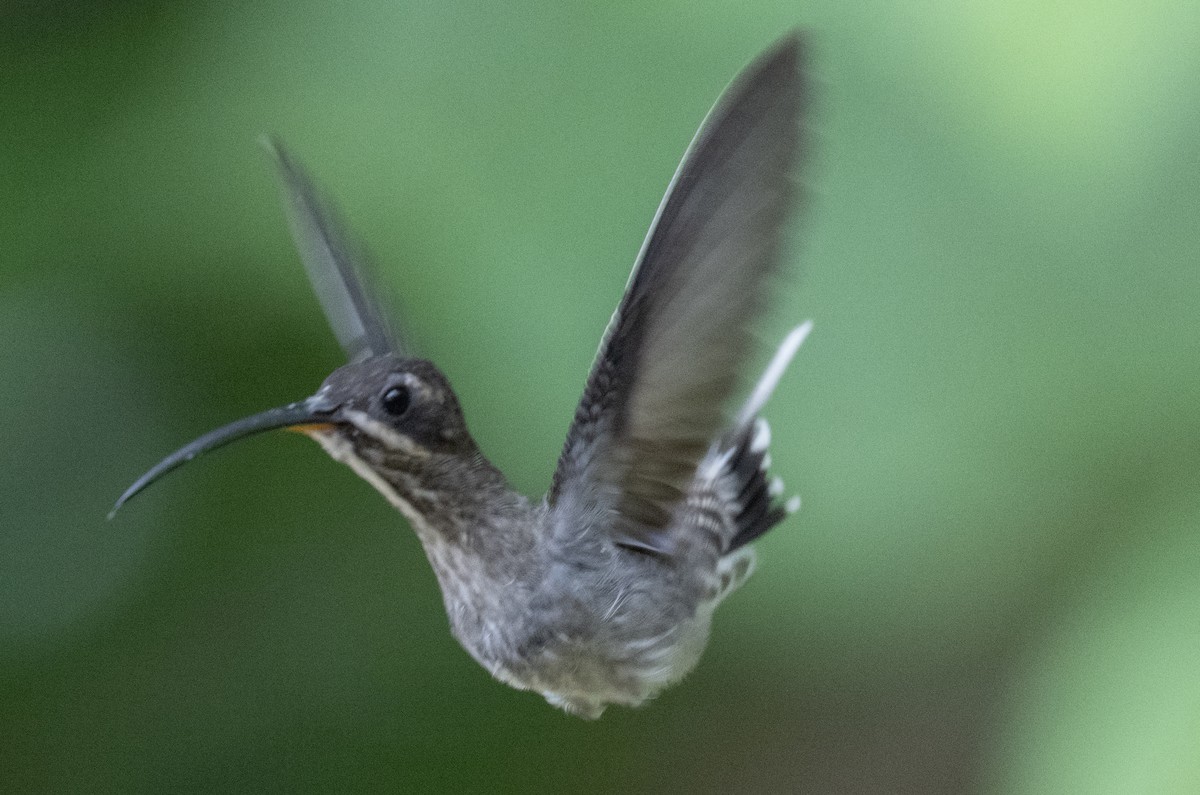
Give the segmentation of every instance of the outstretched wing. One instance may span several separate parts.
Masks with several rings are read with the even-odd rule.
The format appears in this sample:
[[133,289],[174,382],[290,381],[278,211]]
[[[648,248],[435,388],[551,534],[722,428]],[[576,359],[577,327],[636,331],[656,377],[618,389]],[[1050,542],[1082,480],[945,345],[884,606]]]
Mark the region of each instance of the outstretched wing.
[[358,361],[374,355],[397,351],[400,347],[369,283],[369,274],[351,246],[331,206],[322,201],[312,181],[304,170],[277,140],[264,137],[264,145],[276,160],[294,241],[325,315],[338,341],[350,361]]
[[769,278],[778,267],[783,227],[792,204],[792,178],[799,152],[804,87],[801,72],[802,41],[794,33],[769,49],[738,76],[706,118],[673,178],[641,250],[625,294],[607,330],[568,435],[548,497],[557,519],[580,523],[590,517],[609,524],[618,543],[666,555],[675,547],[667,532],[671,516],[710,445],[723,428],[727,403],[754,344],[750,328],[765,302]]

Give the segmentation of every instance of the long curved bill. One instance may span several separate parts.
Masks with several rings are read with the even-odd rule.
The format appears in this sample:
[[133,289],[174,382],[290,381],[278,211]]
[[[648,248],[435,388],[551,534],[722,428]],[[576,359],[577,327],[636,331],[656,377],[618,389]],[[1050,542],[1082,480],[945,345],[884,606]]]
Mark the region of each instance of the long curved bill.
[[332,427],[330,407],[320,404],[314,397],[305,400],[265,411],[234,422],[205,434],[166,457],[139,478],[121,495],[108,515],[109,520],[129,500],[168,473],[206,452],[258,433],[275,429],[316,430]]

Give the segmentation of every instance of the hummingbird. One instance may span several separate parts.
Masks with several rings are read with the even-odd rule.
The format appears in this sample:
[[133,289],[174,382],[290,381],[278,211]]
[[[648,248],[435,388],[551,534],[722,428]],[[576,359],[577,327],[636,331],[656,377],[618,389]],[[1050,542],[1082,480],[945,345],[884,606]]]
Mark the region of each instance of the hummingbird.
[[325,314],[349,362],[329,375],[311,397],[254,415],[209,432],[160,461],[119,497],[112,513],[150,484],[206,451],[263,431],[282,428],[304,433],[380,492],[411,523],[439,583],[452,634],[470,655],[502,683],[541,694],[551,704],[580,717],[597,719],[608,705],[639,706],[694,669],[708,640],[714,608],[747,580],[756,565],[752,543],[798,508],[800,498],[783,499],[781,481],[768,477],[770,432],[760,413],[811,328],[811,321],[791,329],[737,410],[729,410],[756,345],[752,325],[766,309],[773,279],[781,269],[783,235],[794,201],[806,95],[802,36],[792,32],[739,73],[706,116],[674,175],[641,247],[623,296],[604,333],[547,493],[538,501],[515,491],[474,442],[448,378],[435,364],[414,354],[390,325],[358,251],[304,169],[276,142],[267,142],[277,163],[294,240]]

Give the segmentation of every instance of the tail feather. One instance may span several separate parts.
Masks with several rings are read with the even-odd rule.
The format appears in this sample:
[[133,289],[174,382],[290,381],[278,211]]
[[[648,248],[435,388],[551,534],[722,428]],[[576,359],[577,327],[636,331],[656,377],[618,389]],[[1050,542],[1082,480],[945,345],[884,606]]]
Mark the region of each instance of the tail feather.
[[734,425],[739,429],[749,425],[760,412],[770,397],[795,354],[812,329],[812,321],[806,321],[790,331],[777,350],[770,363],[738,415]]
[[779,501],[777,493],[781,488],[779,479],[769,479],[766,472],[767,454],[765,449],[755,450],[752,444],[754,427],[766,427],[765,420],[759,418],[734,441],[736,445],[727,474],[732,481],[738,497],[736,501],[737,511],[733,518],[737,531],[731,540],[727,551],[732,551],[756,540],[781,521],[788,514],[787,505]]
[[780,500],[783,490],[782,482],[777,478],[768,478],[770,433],[768,423],[758,415],[771,395],[797,350],[813,327],[810,321],[792,330],[782,343],[739,414],[725,444],[726,452],[722,458],[724,476],[731,487],[730,492],[736,495],[734,524],[737,529],[726,551],[731,552],[756,540],[800,507],[799,498],[794,496],[786,501]]

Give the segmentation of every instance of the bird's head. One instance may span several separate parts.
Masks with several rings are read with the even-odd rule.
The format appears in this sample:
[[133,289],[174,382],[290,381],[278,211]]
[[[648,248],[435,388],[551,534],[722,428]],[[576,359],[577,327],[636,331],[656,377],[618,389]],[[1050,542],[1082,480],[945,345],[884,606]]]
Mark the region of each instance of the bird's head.
[[318,441],[333,457],[351,464],[364,478],[373,473],[392,483],[399,473],[416,473],[438,461],[468,457],[477,449],[467,430],[460,405],[445,376],[427,360],[386,353],[348,364],[334,371],[312,397],[238,420],[201,436],[163,459],[135,482],[118,500],[112,512],[167,473],[206,452],[267,430],[282,429],[305,433]]

